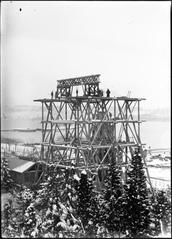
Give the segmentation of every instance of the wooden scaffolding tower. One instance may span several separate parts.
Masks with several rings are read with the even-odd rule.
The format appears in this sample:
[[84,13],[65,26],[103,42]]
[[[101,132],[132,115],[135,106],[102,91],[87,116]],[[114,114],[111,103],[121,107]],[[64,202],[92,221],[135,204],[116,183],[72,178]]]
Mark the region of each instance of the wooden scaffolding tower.
[[[103,94],[99,87],[100,79],[99,81],[100,75],[92,75],[88,76],[66,79],[57,81],[57,89],[55,93],[55,97],[50,99],[39,99],[34,101],[41,102],[42,106],[42,140],[41,159],[49,163],[55,162],[58,166],[70,166],[74,163],[76,168],[81,169],[86,169],[96,175],[100,175],[98,172],[105,170],[108,166],[111,152],[114,151],[116,160],[122,170],[124,177],[126,169],[131,161],[131,157],[136,147],[139,148],[141,153],[143,152],[140,134],[140,126],[141,122],[140,115],[140,102],[145,99],[141,98],[119,97],[111,97]],[[148,182],[151,188],[151,182],[143,153],[143,158],[147,175]],[[100,183],[103,173],[101,177],[97,176],[96,180]]]

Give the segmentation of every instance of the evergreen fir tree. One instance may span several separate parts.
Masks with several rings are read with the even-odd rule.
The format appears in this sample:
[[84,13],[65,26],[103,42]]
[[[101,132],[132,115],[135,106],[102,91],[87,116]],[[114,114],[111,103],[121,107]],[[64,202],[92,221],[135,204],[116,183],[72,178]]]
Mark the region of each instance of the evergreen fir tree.
[[20,189],[20,190],[17,194],[16,192],[15,198],[18,206],[16,210],[15,211],[16,223],[18,226],[18,228],[23,228],[24,224],[24,215],[26,210],[30,205],[33,201],[33,192],[28,188],[24,186],[23,188],[23,185]]
[[[152,195],[152,211],[151,209],[152,216],[152,221],[154,222],[155,226],[155,235],[162,233],[161,229],[162,230],[163,228],[163,232],[166,232],[167,232],[170,222],[171,208],[171,203],[170,199],[167,195],[167,191],[163,190],[157,190],[154,190],[155,194],[154,198]],[[160,225],[160,224],[160,220],[162,224],[162,229]]]
[[[90,217],[88,230],[90,233],[91,238],[92,236],[96,235],[98,228],[100,224],[100,214],[99,197],[98,195],[94,190],[93,188],[91,195],[90,206]],[[88,179],[90,180],[90,184],[92,185],[92,179]]]
[[49,200],[47,206],[45,216],[42,225],[42,233],[44,234],[51,233],[55,236],[58,231],[57,230],[57,223],[61,222],[60,221],[59,211],[58,204],[58,199],[51,196],[50,195]]
[[12,179],[10,175],[10,169],[9,169],[7,160],[4,156],[1,161],[1,187],[7,190],[8,192],[11,188],[12,190],[13,184],[14,184]]
[[95,228],[97,221],[98,216],[97,215],[98,211],[96,199],[94,196],[93,191],[93,187],[92,180],[88,178],[87,174],[85,170],[84,169],[81,173],[81,177],[77,190],[78,199],[77,206],[77,213],[80,219],[83,226],[83,230],[85,230],[88,236],[92,236],[91,235],[96,232],[93,230],[97,229]]
[[150,232],[151,235],[156,236],[160,234],[161,233],[161,229],[160,222],[158,215],[159,211],[158,203],[156,197],[156,189],[154,189],[154,191],[155,195],[154,196],[151,192],[150,198],[151,202],[151,206],[150,209],[151,207],[150,218],[151,216]]
[[11,199],[7,199],[9,200],[5,203],[3,213],[2,211],[1,229],[2,235],[5,235],[3,236],[9,238],[13,237],[12,238],[16,235],[16,231],[17,231],[14,225],[14,221],[12,220],[14,220],[13,215],[14,215],[13,210],[14,212],[13,208],[12,201]]
[[78,201],[77,210],[79,217],[80,217],[84,227],[87,225],[90,218],[90,209],[89,211],[91,197],[92,187],[89,183],[86,171],[85,170],[81,172],[81,177],[78,188]]
[[65,236],[70,236],[74,234],[75,234],[75,230],[79,227],[78,226],[76,223],[74,226],[74,220],[71,219],[73,219],[67,206],[66,206],[62,203],[61,203],[60,199],[50,197],[50,199],[47,206],[47,209],[44,220],[42,224],[42,234],[48,235],[51,234],[54,236],[59,237],[59,235]]
[[28,188],[24,186],[20,188],[20,190],[16,195],[17,204],[20,205],[21,210],[22,208],[23,214],[27,208],[31,203],[32,202],[34,197],[34,193]]
[[64,172],[58,168],[55,167],[55,165],[47,165],[47,171],[43,181],[41,184],[36,196],[37,197],[36,201],[36,205],[37,209],[46,209],[49,199],[50,194],[51,196],[52,197],[60,197],[63,192],[64,184],[65,184],[64,177]]
[[73,162],[72,165],[71,169],[66,169],[65,172],[65,186],[61,196],[62,202],[66,202],[72,209],[76,210],[77,193],[77,191],[78,183],[80,179],[77,174],[76,171],[73,166]]
[[107,176],[106,174],[103,196],[104,200],[103,205],[103,209],[101,213],[102,214],[104,215],[102,219],[103,219],[105,227],[107,228],[109,232],[113,233],[116,232],[120,234],[123,230],[123,189],[121,179],[121,173],[119,167],[116,165],[115,160],[112,155],[111,164],[107,171]]
[[34,230],[34,229],[36,225],[36,213],[33,203],[31,203],[27,208],[24,214],[23,223],[23,227],[24,225],[23,229],[24,229],[23,231],[26,236],[32,237],[31,235]]
[[[58,236],[59,231],[68,230],[66,229],[69,225],[70,227],[70,222],[72,223],[69,211],[73,212],[71,208],[72,184],[71,176],[68,175],[68,171],[60,169],[56,169],[54,165],[50,165],[48,169],[43,183],[42,183],[37,195],[36,204],[36,208],[42,212],[42,218],[43,222],[42,226],[43,230],[42,234],[50,235],[50,234]],[[68,180],[64,180],[64,179],[64,178]],[[68,220],[68,224],[67,226],[67,222]]]
[[150,221],[150,201],[148,197],[148,192],[146,184],[146,177],[144,173],[143,165],[141,155],[137,152],[133,155],[132,159],[130,168],[129,168],[127,181],[126,188],[127,201],[126,206],[126,218],[127,223],[126,228],[128,231],[130,236],[133,237],[137,237],[140,235],[146,235],[149,229]]
[[11,219],[12,215],[12,205],[11,201],[7,201],[4,206],[3,217],[4,221],[3,219],[4,223],[3,224],[4,228],[6,228],[7,230],[7,228],[10,224],[12,217]]
[[170,222],[171,208],[171,203],[166,194],[165,190],[160,190],[157,195],[157,199],[159,207],[160,215],[159,213],[160,219],[162,222],[163,231],[166,232],[167,232],[167,229]]
[[63,207],[63,212],[61,216],[59,217],[62,219],[63,223],[62,222],[58,222],[64,226],[64,214],[65,216],[65,231],[61,232],[64,237],[73,237],[77,236],[81,233],[82,234],[81,224],[79,220],[78,221],[77,208],[77,198],[78,200],[77,191],[80,179],[77,174],[76,170],[75,169],[75,163],[73,159],[72,162],[72,166],[70,169],[66,169],[65,172],[65,186],[62,192],[61,197],[61,201],[63,204],[62,209]]

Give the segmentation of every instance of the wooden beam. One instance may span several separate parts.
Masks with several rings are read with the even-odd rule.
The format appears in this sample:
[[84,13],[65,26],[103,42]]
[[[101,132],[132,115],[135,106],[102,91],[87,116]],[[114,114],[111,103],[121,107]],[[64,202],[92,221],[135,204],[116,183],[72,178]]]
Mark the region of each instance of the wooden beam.
[[96,102],[98,100],[102,100],[102,99],[106,100],[125,101],[138,101],[147,100],[144,98],[135,98],[115,97],[95,96],[81,96],[79,97],[73,96],[69,97],[61,97],[54,99],[47,98],[46,100],[46,98],[42,99],[37,99],[33,101],[36,102],[61,102],[59,101],[66,102],[72,102],[70,101],[78,99],[82,100],[87,101],[88,97],[89,98],[93,101],[91,102]]
[[75,149],[78,147],[67,145],[69,146],[65,145],[61,145],[49,143],[42,143],[42,145],[46,146],[50,146],[59,148],[63,149],[70,148],[68,149],[72,148],[70,149]]

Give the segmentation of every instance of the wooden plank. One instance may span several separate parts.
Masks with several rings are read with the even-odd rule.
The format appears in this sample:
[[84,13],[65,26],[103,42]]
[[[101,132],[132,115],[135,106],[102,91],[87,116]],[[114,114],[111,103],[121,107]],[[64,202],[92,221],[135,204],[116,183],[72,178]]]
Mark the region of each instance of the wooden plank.
[[62,124],[69,124],[80,123],[78,124],[82,123],[85,124],[100,123],[141,123],[146,121],[142,120],[141,121],[135,120],[77,120],[79,121],[75,120],[47,120],[49,121],[43,120],[45,121],[41,121],[41,123],[47,123]]
[[144,98],[132,98],[125,96],[119,96],[121,97],[117,97],[117,100],[132,101],[136,101],[147,100]]
[[77,121],[75,120],[53,120],[49,122],[52,122],[50,123],[57,124],[73,124]]
[[75,149],[78,147],[67,145],[69,146],[63,145],[61,145],[49,143],[42,143],[42,145],[46,146],[50,146],[59,148],[64,149],[68,148],[71,149]]
[[130,98],[118,97],[114,97],[98,96],[77,96],[79,97],[73,96],[69,96],[71,97],[59,97],[55,99],[48,98],[40,99],[35,99],[34,102],[59,102],[61,101],[66,102],[70,102],[72,100],[78,100],[76,99],[80,100],[87,101],[89,97],[94,102],[96,102],[96,100],[103,100],[101,99],[107,100],[124,101],[138,101],[147,100],[144,98]]

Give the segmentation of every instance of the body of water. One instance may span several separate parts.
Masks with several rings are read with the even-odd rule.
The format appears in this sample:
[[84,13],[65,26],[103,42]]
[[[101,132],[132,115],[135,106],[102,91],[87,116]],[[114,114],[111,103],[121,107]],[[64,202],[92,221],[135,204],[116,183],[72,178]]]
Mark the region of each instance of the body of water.
[[[141,124],[141,137],[142,143],[145,143],[147,147],[156,148],[170,148],[171,146],[170,140],[171,134],[171,128],[170,121],[149,121]],[[16,139],[24,143],[37,143],[41,142],[41,131],[31,132],[26,132],[6,131],[2,131],[1,134],[1,138],[11,138]],[[17,119],[18,120],[13,120],[3,121],[2,124],[2,129],[28,129],[26,128],[32,129],[41,128],[41,124],[40,121],[25,120]]]

